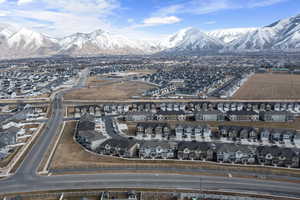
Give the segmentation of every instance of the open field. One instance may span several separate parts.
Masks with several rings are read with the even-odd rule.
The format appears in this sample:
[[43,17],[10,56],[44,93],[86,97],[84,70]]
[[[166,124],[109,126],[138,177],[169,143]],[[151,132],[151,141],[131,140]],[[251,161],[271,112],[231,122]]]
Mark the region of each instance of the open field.
[[117,81],[119,82],[114,82],[110,84],[105,83],[100,87],[93,87],[78,89],[66,94],[64,98],[67,100],[122,100],[131,98],[133,96],[139,96],[145,91],[155,86],[145,83],[133,81]]
[[93,77],[89,77],[87,81],[87,84],[85,84],[89,87],[95,87],[100,86],[104,83],[112,83],[115,81],[113,80],[106,80],[98,76],[91,76]]
[[[155,172],[157,167],[162,167],[183,168],[188,169],[192,168],[197,169],[201,168],[206,169],[214,169],[223,171],[225,170],[242,171],[257,172],[269,174],[289,174],[295,176],[300,176],[300,171],[295,169],[275,168],[266,167],[260,166],[252,167],[254,166],[233,165],[227,164],[220,164],[208,162],[201,162],[170,160],[128,160],[115,157],[107,156],[103,156],[94,154],[87,151],[77,143],[73,140],[74,130],[77,122],[67,122],[64,130],[57,147],[50,165],[49,169],[80,169],[108,167],[116,166],[117,167],[134,167],[143,166],[152,167]],[[91,173],[95,173],[92,170]]]
[[300,99],[300,75],[286,74],[255,74],[234,94],[233,99],[247,99],[251,100],[264,99]]

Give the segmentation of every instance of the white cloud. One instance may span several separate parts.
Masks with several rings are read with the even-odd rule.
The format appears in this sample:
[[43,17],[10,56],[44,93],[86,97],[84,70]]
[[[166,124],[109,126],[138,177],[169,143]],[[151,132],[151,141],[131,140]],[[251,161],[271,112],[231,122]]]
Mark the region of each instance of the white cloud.
[[90,15],[112,14],[112,11],[120,7],[120,4],[118,0],[88,0],[90,1],[82,0],[54,0],[56,1],[50,0],[41,0],[44,2],[51,8],[58,9],[74,13],[84,13]]
[[200,0],[202,1],[196,0],[192,0],[184,3],[171,5],[160,9],[156,12],[153,14],[156,16],[164,16],[172,14],[182,14],[186,13],[193,14],[205,14],[214,12],[222,10],[235,8],[237,5],[228,0]]
[[169,16],[165,17],[151,17],[144,20],[143,23],[144,26],[153,26],[167,24],[172,24],[177,23],[181,21],[181,19],[175,16]]
[[[115,11],[120,8],[119,0],[54,0],[19,0],[16,4],[22,6],[15,6],[11,5],[5,9],[10,11],[9,13],[1,12],[0,10],[0,15],[5,16],[6,23],[12,23],[29,28],[33,29],[40,32],[59,37],[74,33],[75,32],[89,32],[101,28],[110,31],[114,29],[111,26],[109,17],[115,15]],[[22,7],[26,4],[31,2],[30,7]]]
[[101,20],[95,17],[89,16],[80,16],[69,13],[58,12],[48,11],[25,11],[15,10],[13,15],[20,18],[24,18],[30,16],[34,16],[35,21],[23,22],[21,23],[35,29],[39,28],[39,31],[45,32],[51,35],[64,36],[76,32],[89,32],[98,28],[111,29],[110,25],[103,20]]
[[184,8],[185,6],[185,4],[174,4],[176,5],[172,5],[165,7],[164,7],[160,9],[155,13],[154,14],[154,15],[163,16],[169,15],[171,14],[180,13],[180,10]]
[[0,17],[3,17],[9,15],[10,13],[11,12],[7,11],[0,10]]
[[175,4],[160,8],[155,13],[154,11],[153,16],[164,16],[178,14],[187,14],[185,13],[198,15],[211,13],[224,10],[236,9],[247,8],[264,7],[269,6],[283,2],[287,1],[289,0],[233,0],[188,0],[190,1],[186,1],[183,3]]
[[6,2],[6,0],[0,0],[0,4]]
[[270,6],[276,4],[281,3],[286,1],[288,0],[258,0],[260,1],[256,0],[250,0],[248,4],[248,6],[249,8],[262,7]]
[[19,0],[17,3],[19,6],[22,5],[30,3],[31,3],[35,0]]

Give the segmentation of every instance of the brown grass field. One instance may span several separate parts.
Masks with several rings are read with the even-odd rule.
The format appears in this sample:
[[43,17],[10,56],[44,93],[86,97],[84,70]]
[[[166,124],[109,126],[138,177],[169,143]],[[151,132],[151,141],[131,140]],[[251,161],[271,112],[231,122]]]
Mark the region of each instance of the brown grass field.
[[75,90],[66,94],[64,98],[67,100],[120,100],[129,99],[133,96],[139,96],[145,91],[149,89],[155,87],[149,84],[140,82],[130,81],[122,82],[124,81],[119,81],[117,82],[110,83],[104,82],[103,86],[95,87],[90,87],[77,90]]
[[232,165],[219,165],[214,163],[204,162],[183,161],[169,160],[161,161],[163,160],[127,160],[115,157],[98,155],[88,152],[81,146],[73,140],[74,130],[75,130],[76,122],[67,122],[65,127],[63,133],[56,150],[51,161],[49,169],[73,169],[94,168],[114,166],[132,166],[130,167],[139,166],[152,166],[154,172],[156,167],[168,167],[172,166],[172,168],[176,167],[183,168],[203,168],[207,169],[228,170],[244,170],[252,172],[268,173],[277,174],[289,174],[295,176],[300,176],[300,171],[291,169],[271,168],[259,166],[255,167],[250,166]]
[[96,76],[91,76],[93,77],[89,77],[86,84],[88,87],[96,87],[100,86],[105,83],[112,83],[115,81],[113,80],[109,80],[101,79],[100,77]]
[[300,75],[286,74],[256,74],[249,79],[234,95],[232,98],[235,99],[250,99],[248,100],[257,99],[300,99]]

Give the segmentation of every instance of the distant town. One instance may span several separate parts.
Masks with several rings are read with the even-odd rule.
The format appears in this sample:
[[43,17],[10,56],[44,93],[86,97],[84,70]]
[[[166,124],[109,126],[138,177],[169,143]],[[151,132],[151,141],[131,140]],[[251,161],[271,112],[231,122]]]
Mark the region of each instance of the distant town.
[[[64,186],[57,185],[57,190],[74,189],[77,179],[75,174],[83,174],[92,181],[102,177],[113,181],[119,179],[113,175],[106,177],[104,172],[113,173],[121,171],[126,173],[139,172],[147,179],[143,171],[157,173],[167,176],[168,172],[184,174],[188,181],[195,175],[204,173],[209,177],[211,173],[238,180],[246,176],[254,180],[273,181],[278,178],[298,180],[300,164],[300,58],[291,53],[284,55],[226,55],[190,57],[182,56],[167,57],[151,56],[122,56],[78,57],[58,56],[46,58],[7,60],[0,61],[0,84],[1,90],[0,99],[0,173],[4,183],[12,176],[19,182],[29,181],[33,184],[41,184],[40,189],[45,191],[49,186],[47,180],[51,175],[54,183],[60,183],[60,177],[70,176],[70,185]],[[73,193],[39,194],[43,196],[21,196],[25,199],[43,197],[63,198],[83,196],[94,198],[109,199],[116,195],[126,199],[151,199],[152,192],[148,193],[129,184],[130,191],[97,191]],[[194,193],[198,186],[189,192],[182,190],[175,194],[168,191],[160,191],[159,195],[167,195],[166,199],[202,199]],[[204,188],[201,194],[207,199],[225,199],[238,194],[206,193]],[[296,192],[292,188],[288,191],[280,191],[288,196],[293,196]],[[20,185],[20,190],[26,192],[27,188]],[[264,196],[256,196],[255,199],[264,199]],[[4,198],[17,197],[9,195]]]

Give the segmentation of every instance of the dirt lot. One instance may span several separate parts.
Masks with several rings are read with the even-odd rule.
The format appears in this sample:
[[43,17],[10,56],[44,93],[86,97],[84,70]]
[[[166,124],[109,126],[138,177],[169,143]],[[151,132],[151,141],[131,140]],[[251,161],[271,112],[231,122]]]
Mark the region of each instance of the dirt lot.
[[259,166],[255,167],[246,166],[228,165],[220,165],[215,163],[203,162],[184,161],[168,160],[164,161],[158,160],[127,160],[115,157],[107,156],[102,156],[87,152],[78,144],[73,140],[73,136],[76,122],[67,122],[64,131],[58,146],[54,154],[52,161],[50,165],[50,169],[71,169],[95,168],[113,166],[132,166],[130,167],[139,166],[149,166],[153,167],[153,173],[156,167],[168,167],[172,166],[172,168],[176,167],[185,168],[203,168],[207,169],[228,170],[244,170],[254,172],[281,174],[290,174],[296,176],[300,176],[300,172],[299,170],[272,168],[263,167]]
[[232,99],[250,99],[248,100],[255,99],[300,99],[300,75],[282,74],[256,74],[249,79],[235,94]]
[[89,77],[87,81],[87,86],[90,87],[95,87],[100,86],[105,83],[112,83],[115,81],[113,80],[107,80],[100,78],[102,77],[95,76],[91,76],[93,77]]
[[109,83],[105,82],[101,85],[103,86],[96,87],[82,88],[84,89],[75,90],[65,95],[65,99],[68,100],[75,100],[73,99],[80,100],[122,100],[131,98],[133,96],[139,96],[145,91],[149,89],[155,87],[151,85],[150,84],[132,81],[127,81],[125,82],[121,81],[117,81],[119,82]]
[[83,166],[87,167],[90,165],[95,165],[103,163],[107,163],[108,164],[114,161],[119,160],[117,159],[105,157],[97,156],[87,152],[79,145],[73,140],[73,136],[76,123],[77,122],[69,122],[67,123],[66,123],[64,131],[51,163],[50,168],[57,168],[74,167],[78,167]]

